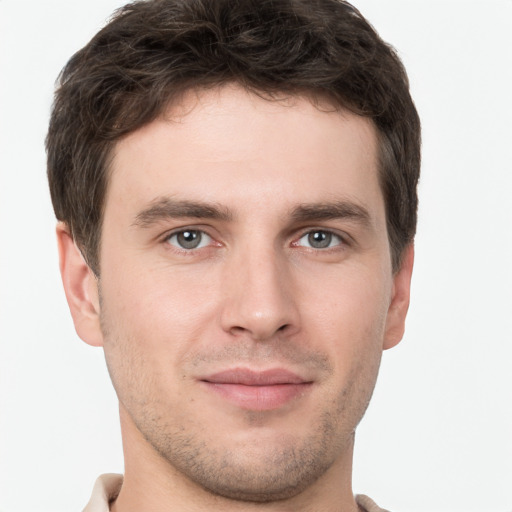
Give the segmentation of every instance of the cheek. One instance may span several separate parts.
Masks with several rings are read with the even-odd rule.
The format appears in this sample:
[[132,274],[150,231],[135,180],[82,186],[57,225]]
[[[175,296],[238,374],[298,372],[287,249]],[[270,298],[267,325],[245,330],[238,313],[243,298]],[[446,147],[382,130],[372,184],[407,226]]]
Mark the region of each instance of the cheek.
[[373,338],[383,333],[389,303],[390,289],[390,279],[376,273],[352,267],[339,272],[332,272],[322,280],[318,279],[313,275],[306,281],[300,292],[303,313],[308,319],[304,324],[311,323],[316,324],[318,329],[328,330],[331,338],[343,334],[344,341],[348,343],[357,339]]
[[185,286],[180,286],[173,280],[158,278],[152,272],[117,275],[110,271],[108,282],[101,283],[101,317],[104,340],[104,351],[108,369],[120,401],[136,417],[147,417],[153,421],[157,410],[152,404],[159,403],[163,407],[168,405],[161,402],[164,396],[169,401],[169,390],[175,390],[173,400],[179,399],[180,394],[186,391],[182,385],[177,385],[182,376],[181,364],[189,349],[191,341],[200,337],[198,317],[206,317],[205,303],[197,301],[197,293]]
[[174,269],[156,269],[143,271],[121,272],[111,269],[109,273],[105,272],[109,280],[101,282],[102,314],[108,337],[114,337],[144,349],[147,359],[151,358],[158,361],[165,357],[168,365],[170,359],[178,357],[185,352],[191,341],[200,338],[204,330],[208,328],[215,317],[216,302],[214,298],[215,286],[187,272]]
[[303,326],[307,333],[307,338],[313,343],[317,343],[320,350],[328,351],[331,356],[336,375],[343,379],[350,379],[356,368],[360,369],[366,364],[373,367],[375,372],[381,357],[389,299],[389,286],[385,278],[374,273],[371,275],[353,268],[353,271],[331,276],[331,279],[323,281],[329,285],[322,288],[311,286],[302,292],[304,306],[302,310]]

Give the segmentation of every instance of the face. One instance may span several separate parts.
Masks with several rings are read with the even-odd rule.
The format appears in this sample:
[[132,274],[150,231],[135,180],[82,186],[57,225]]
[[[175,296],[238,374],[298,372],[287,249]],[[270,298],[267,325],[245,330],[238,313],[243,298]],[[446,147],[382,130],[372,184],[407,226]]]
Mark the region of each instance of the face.
[[104,215],[100,259],[98,339],[103,343],[108,367],[120,401],[123,428],[156,451],[170,468],[210,492],[233,498],[259,501],[293,496],[338,469],[351,451],[353,434],[372,393],[383,348],[399,341],[405,315],[410,270],[392,273],[383,198],[378,183],[376,133],[370,121],[349,113],[317,108],[302,96],[272,103],[232,86],[187,96],[182,106],[121,140],[115,150]]

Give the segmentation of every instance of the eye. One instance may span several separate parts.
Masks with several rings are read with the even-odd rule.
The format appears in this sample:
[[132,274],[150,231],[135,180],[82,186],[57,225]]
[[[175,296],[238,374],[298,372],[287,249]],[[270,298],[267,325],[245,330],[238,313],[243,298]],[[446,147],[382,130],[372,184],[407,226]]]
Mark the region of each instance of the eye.
[[343,244],[344,240],[339,236],[329,231],[321,230],[314,230],[304,234],[295,244],[295,245],[307,247],[315,249],[326,249],[338,246]]
[[188,229],[182,230],[171,234],[166,240],[166,242],[180,249],[188,250],[199,249],[207,246],[212,243],[212,238],[204,232],[200,230]]

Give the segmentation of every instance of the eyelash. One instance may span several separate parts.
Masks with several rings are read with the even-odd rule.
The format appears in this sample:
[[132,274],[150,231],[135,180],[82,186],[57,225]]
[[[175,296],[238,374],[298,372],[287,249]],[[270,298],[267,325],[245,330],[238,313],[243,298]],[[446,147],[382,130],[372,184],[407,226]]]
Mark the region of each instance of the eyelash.
[[[314,228],[310,228],[300,233],[302,234],[291,243],[291,247],[303,247],[308,250],[322,252],[329,252],[343,249],[351,245],[348,235],[343,235],[328,229]],[[201,249],[206,249],[211,246],[215,240],[206,230],[195,227],[189,228],[182,228],[167,234],[162,241],[167,244],[171,245],[174,249],[185,254],[190,254]],[[188,233],[200,234],[199,242],[197,247],[184,247],[176,241],[176,244],[170,242],[173,238]],[[320,233],[327,237],[327,247],[311,247],[311,236]],[[303,245],[299,242],[307,236],[309,245]],[[333,239],[337,239],[337,243],[333,246],[330,245]],[[206,244],[202,246],[205,236],[207,239]],[[214,244],[218,247],[221,245],[218,241]]]
[[[314,228],[303,232],[299,238],[292,242],[292,246],[299,247],[305,247],[312,250],[325,252],[331,250],[336,250],[349,245],[347,237],[328,229]],[[325,236],[327,236],[327,247],[319,247],[305,246],[299,245],[299,242],[306,237],[308,237],[308,243],[311,244],[311,240],[310,237],[315,234],[318,234],[321,233]],[[330,243],[334,240],[332,239],[337,239],[338,241],[334,246],[330,246]]]
[[[214,239],[205,230],[196,228],[183,228],[168,234],[163,238],[163,242],[173,246],[173,248],[179,251],[186,253],[190,253],[196,250],[207,248],[211,244]],[[195,235],[200,234],[199,242],[197,247],[191,247],[187,248],[171,243],[171,240],[176,237],[186,234],[186,233],[195,234]],[[206,245],[202,245],[205,237],[209,240]]]

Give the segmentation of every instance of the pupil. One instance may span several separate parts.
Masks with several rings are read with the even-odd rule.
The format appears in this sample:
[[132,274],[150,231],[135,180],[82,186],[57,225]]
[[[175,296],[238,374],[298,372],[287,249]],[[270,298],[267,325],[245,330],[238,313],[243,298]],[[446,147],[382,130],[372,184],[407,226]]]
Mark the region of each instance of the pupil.
[[183,248],[190,249],[196,248],[200,244],[201,240],[201,234],[197,231],[183,231],[177,235],[178,242]]
[[330,243],[331,243],[332,235],[329,233],[321,231],[317,231],[309,234],[308,239],[310,245],[315,248],[325,248],[329,247]]

